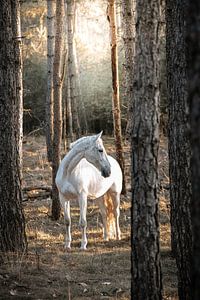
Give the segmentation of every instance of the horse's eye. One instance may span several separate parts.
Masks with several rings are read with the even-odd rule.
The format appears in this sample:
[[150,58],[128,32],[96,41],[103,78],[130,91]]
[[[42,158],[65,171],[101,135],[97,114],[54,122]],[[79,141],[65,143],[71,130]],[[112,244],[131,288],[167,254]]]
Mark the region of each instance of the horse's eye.
[[101,153],[103,153],[103,149],[101,149],[97,150]]

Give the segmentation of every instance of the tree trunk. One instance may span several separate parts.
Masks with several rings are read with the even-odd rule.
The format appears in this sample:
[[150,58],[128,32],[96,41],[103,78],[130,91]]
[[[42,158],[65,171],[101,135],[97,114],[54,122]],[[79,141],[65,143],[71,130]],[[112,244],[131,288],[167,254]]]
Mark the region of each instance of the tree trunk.
[[186,29],[185,22],[186,2],[179,0],[167,0],[166,5],[166,46],[168,97],[169,109],[169,164],[170,186],[171,216],[171,232],[172,250],[176,260],[178,271],[178,287],[180,300],[187,299],[191,299],[191,280],[190,276],[192,244],[191,217],[190,207],[191,203],[191,186],[190,163],[191,153],[188,132],[188,115],[187,92],[186,59],[185,31]]
[[144,1],[146,0],[136,0],[136,13],[137,17],[136,22],[135,54],[134,63],[134,76],[132,84],[134,91],[133,100],[133,124],[131,140],[132,154],[132,231],[131,235],[132,239],[132,299],[143,300],[154,299],[162,299],[161,292],[162,288],[160,258],[159,233],[158,190],[158,157],[159,135],[159,102],[160,98],[159,83],[159,38],[160,2],[156,0]]
[[53,126],[54,130],[53,137],[53,149],[52,172],[52,218],[55,220],[59,219],[60,215],[60,209],[61,211],[58,192],[55,182],[55,179],[59,165],[60,161],[61,150],[62,134],[62,75],[62,59],[63,37],[63,31],[64,9],[64,0],[56,0],[56,27],[55,46],[55,50],[53,66],[53,87],[54,95],[53,93],[54,103],[54,122]]
[[14,19],[16,19],[17,27],[13,26],[13,30],[14,36],[16,36],[17,37],[16,42],[18,45],[16,45],[16,79],[17,77],[16,83],[16,87],[18,91],[17,96],[18,97],[17,101],[16,110],[17,108],[16,115],[16,128],[15,126],[16,131],[16,135],[17,143],[19,146],[19,168],[21,179],[22,177],[22,161],[23,157],[22,153],[23,131],[23,75],[22,50],[21,29],[20,7],[20,4],[16,4],[18,5],[17,10],[14,5],[13,7],[12,5],[12,14]]
[[135,20],[135,0],[123,0],[121,6],[122,4],[122,21],[123,41],[125,57],[124,70],[125,68],[125,94],[127,101],[128,106],[127,115],[127,125],[126,132],[129,137],[131,133],[130,131],[133,126],[133,118],[132,120],[133,112],[133,106],[132,108],[133,102],[132,103],[133,94],[133,90],[132,79],[134,75],[133,73],[134,55],[134,50],[135,44],[134,46],[135,38],[135,28],[134,24]]
[[[67,73],[68,75],[67,64],[68,51],[67,34],[67,5],[66,0],[65,0],[64,5],[64,30],[63,34],[64,38],[64,50],[63,50],[66,55],[64,65],[63,65],[65,69],[63,70],[65,76],[63,78],[63,91],[64,95],[62,103],[63,117],[63,140],[64,150],[65,154],[68,148],[68,139],[67,141],[68,136],[68,132],[67,132],[69,127],[67,123],[68,120],[67,115],[67,105],[68,81],[68,76],[66,76]],[[63,60],[64,62],[64,59]]]
[[54,31],[54,25],[55,13],[54,15],[55,7],[54,8],[55,1],[53,0],[47,0],[47,85],[46,106],[46,137],[47,153],[48,161],[50,162],[52,161],[53,133],[53,69],[54,49],[55,40]]
[[67,113],[68,129],[70,142],[73,142],[74,140],[73,126],[72,113],[71,102],[70,91],[70,87],[69,78],[68,76],[67,92],[67,100],[66,107]]
[[80,124],[80,128],[81,134],[87,134],[88,132],[88,124],[87,119],[85,106],[85,102],[82,96],[82,93],[80,81],[80,70],[79,65],[80,65],[79,61],[79,57],[77,55],[77,49],[76,28],[77,26],[81,26],[81,24],[77,24],[77,2],[75,1],[74,9],[73,28],[74,34],[73,32],[74,38],[74,61],[75,69],[76,87],[77,91],[79,108],[78,111],[80,119],[79,120]]
[[115,0],[108,0],[107,15],[110,27],[111,45],[111,55],[112,77],[112,87],[113,91],[112,98],[113,111],[114,131],[115,138],[116,154],[116,158],[122,170],[123,176],[123,183],[122,194],[126,194],[125,178],[124,165],[123,150],[122,145],[121,122],[121,114],[119,94],[119,83],[118,66],[117,43],[116,17],[116,13]]
[[[82,116],[82,122],[80,122],[81,124],[81,133],[83,134],[87,134],[88,132],[88,125],[86,116],[85,105],[84,100],[82,96],[80,80],[79,67],[78,61],[76,48],[76,44],[74,44],[74,59],[75,77],[75,81],[76,79],[75,85],[77,96],[76,94],[77,100],[76,102],[79,104],[79,116],[83,115]],[[81,121],[80,119],[79,121]]]
[[0,21],[1,26],[0,35],[0,58],[1,62],[0,67],[0,151],[0,195],[1,199],[0,204],[0,251],[4,252],[11,251],[25,251],[27,244],[25,230],[25,222],[21,202],[22,202],[21,183],[21,158],[22,136],[22,75],[21,52],[21,42],[20,29],[20,10],[19,1],[5,1],[1,0]]
[[[67,150],[67,143],[68,145],[67,140],[67,109],[65,100],[64,98],[62,102],[63,114],[62,118],[63,122],[63,128],[62,130],[63,142],[64,151],[66,154]],[[67,88],[64,89],[67,90]]]
[[74,53],[74,30],[73,26],[74,10],[75,0],[67,0],[67,15],[68,35],[68,67],[69,85],[70,99],[72,112],[73,124],[73,130],[76,134],[76,138],[80,136],[80,126],[78,112],[76,97],[75,92],[75,74]]
[[191,299],[196,300],[200,300],[200,200],[200,132],[200,30],[199,32],[200,24],[200,4],[198,0],[193,1],[189,2],[188,13],[188,30],[187,34],[188,40],[189,57],[188,61],[189,89],[189,95],[188,95],[190,107],[191,125],[191,132],[192,158],[191,162],[192,174],[192,215],[193,241],[193,248],[192,275],[192,295]]
[[68,55],[67,55],[67,62],[66,67],[67,71],[67,75],[65,79],[65,99],[64,99],[66,111],[66,117],[65,115],[66,123],[66,137],[70,138],[69,139],[69,142],[73,142],[74,140],[73,126],[72,115],[71,103],[70,90],[70,85],[68,71],[68,57],[69,56],[68,49],[68,15],[67,10],[68,6],[67,4],[68,0],[65,0],[65,28],[64,26],[65,31],[65,35],[66,39],[65,42],[67,50]]

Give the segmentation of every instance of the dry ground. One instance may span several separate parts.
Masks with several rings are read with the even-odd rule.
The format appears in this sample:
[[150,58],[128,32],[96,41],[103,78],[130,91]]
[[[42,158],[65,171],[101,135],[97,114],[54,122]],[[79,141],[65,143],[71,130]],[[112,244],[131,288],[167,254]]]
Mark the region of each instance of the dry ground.
[[[0,299],[72,299],[122,299],[130,299],[130,284],[131,280],[130,265],[130,193],[125,197],[121,197],[121,211],[120,222],[123,240],[104,242],[102,238],[102,228],[101,219],[98,209],[93,201],[89,202],[88,211],[88,250],[83,252],[79,249],[81,236],[78,225],[79,211],[76,203],[72,205],[71,211],[72,217],[72,249],[69,253],[64,250],[63,243],[64,225],[62,217],[58,222],[53,222],[50,217],[51,209],[51,198],[44,194],[40,197],[34,192],[29,192],[25,197],[23,204],[26,218],[26,228],[28,240],[28,253],[21,256],[11,254],[5,257],[5,261],[0,270]],[[164,295],[164,299],[177,299],[177,284],[175,263],[170,254],[170,237],[168,191],[167,158],[166,141],[162,137],[161,142],[159,163],[160,183],[160,213],[161,249]],[[23,171],[24,177],[23,186],[51,186],[51,170],[46,158],[45,141],[43,137],[28,136],[24,141],[24,166]],[[128,179],[127,185],[130,190],[130,163],[128,147],[126,145],[126,172]],[[104,136],[107,153],[113,153],[113,139]]]

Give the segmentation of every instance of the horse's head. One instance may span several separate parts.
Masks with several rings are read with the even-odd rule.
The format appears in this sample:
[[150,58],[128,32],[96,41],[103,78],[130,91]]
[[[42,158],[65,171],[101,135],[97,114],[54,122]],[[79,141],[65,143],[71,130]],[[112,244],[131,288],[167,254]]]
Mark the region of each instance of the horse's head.
[[102,132],[92,137],[91,136],[91,141],[89,146],[85,151],[85,158],[92,164],[100,171],[102,176],[105,177],[105,178],[110,176],[111,172],[111,166],[110,164],[101,138]]

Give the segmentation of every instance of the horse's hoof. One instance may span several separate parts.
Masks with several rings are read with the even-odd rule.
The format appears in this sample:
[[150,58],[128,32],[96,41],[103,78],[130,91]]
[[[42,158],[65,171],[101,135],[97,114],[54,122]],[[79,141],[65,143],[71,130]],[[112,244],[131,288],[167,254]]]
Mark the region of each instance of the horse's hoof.
[[86,246],[82,246],[81,245],[80,250],[85,251],[87,250],[87,247]]
[[69,246],[65,245],[64,248],[67,252],[70,252],[71,250],[71,246]]

